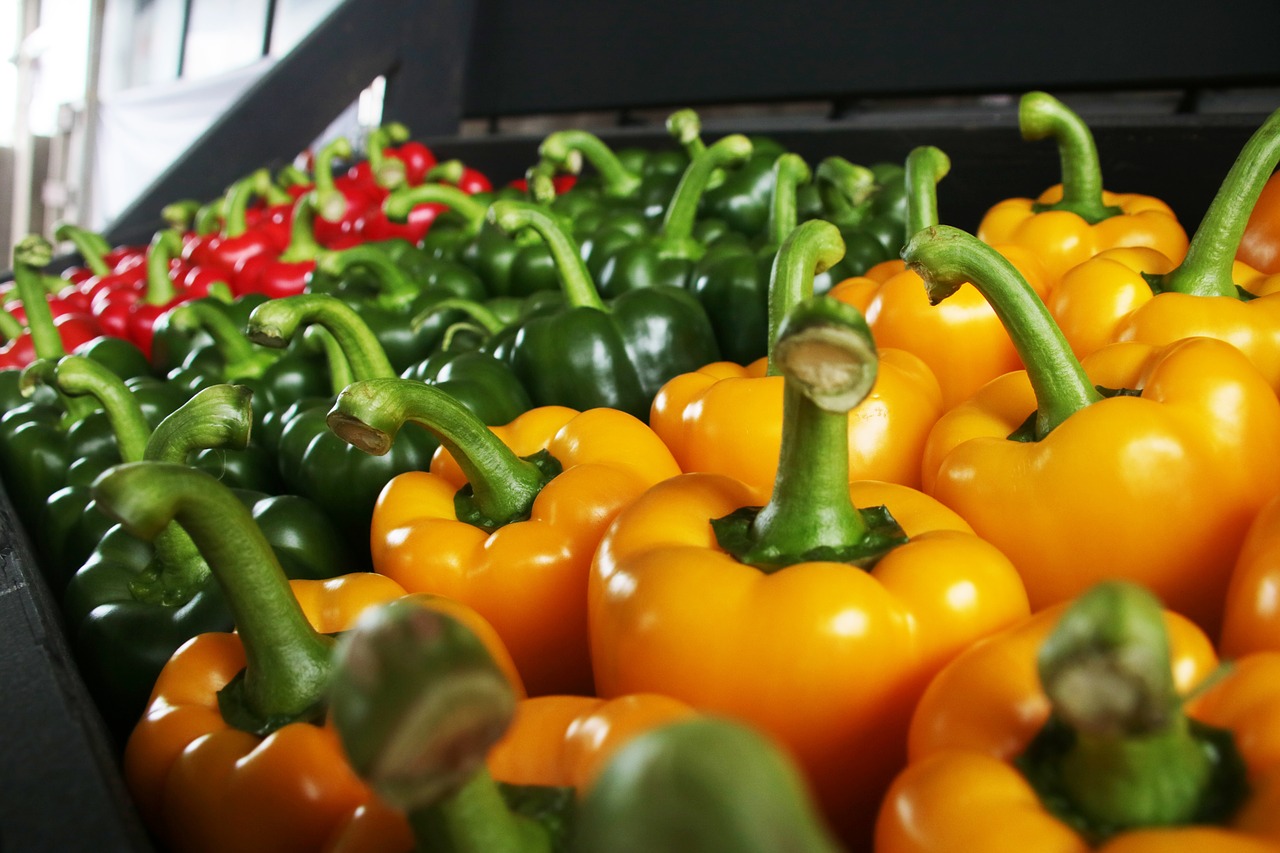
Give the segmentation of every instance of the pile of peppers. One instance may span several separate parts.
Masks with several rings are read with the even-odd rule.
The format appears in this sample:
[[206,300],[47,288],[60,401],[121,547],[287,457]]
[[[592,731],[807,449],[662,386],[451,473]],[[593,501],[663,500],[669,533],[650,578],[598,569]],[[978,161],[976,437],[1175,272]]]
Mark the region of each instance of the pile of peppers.
[[992,203],[970,232],[944,221],[949,156],[924,140],[895,163],[858,164],[852,151],[811,163],[764,136],[706,136],[695,111],[672,113],[667,147],[616,150],[586,130],[557,131],[542,141],[526,173],[501,185],[460,161],[441,162],[398,123],[332,142],[277,173],[259,168],[211,200],[175,200],[148,246],[117,246],[68,223],[49,236],[76,251],[81,265],[51,276],[52,242],[34,234],[17,246],[0,321],[0,477],[29,535],[138,812],[160,849],[178,851],[735,851],[1212,850],[1279,849],[1280,605],[1280,110],[1251,136],[1192,233],[1158,197],[1107,189],[1089,126],[1052,94],[1030,91],[1020,101],[1021,135],[1061,162],[1061,184]]

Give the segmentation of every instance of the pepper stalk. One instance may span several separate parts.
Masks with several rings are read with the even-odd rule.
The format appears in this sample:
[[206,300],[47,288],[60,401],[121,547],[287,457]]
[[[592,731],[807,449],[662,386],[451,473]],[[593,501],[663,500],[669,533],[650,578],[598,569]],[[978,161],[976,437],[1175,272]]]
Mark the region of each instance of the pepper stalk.
[[1124,212],[1119,207],[1104,205],[1102,198],[1103,186],[1100,163],[1094,138],[1086,123],[1063,103],[1045,92],[1033,91],[1023,95],[1019,108],[1019,122],[1023,138],[1032,141],[1052,137],[1058,144],[1061,168],[1063,195],[1061,200],[1052,204],[1033,205],[1033,211],[1063,210],[1075,213],[1091,225]]

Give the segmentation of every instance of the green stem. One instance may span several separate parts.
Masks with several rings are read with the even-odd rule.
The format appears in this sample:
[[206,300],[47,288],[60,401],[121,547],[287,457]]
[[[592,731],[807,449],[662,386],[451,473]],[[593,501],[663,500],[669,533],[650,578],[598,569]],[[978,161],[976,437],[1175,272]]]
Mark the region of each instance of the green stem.
[[171,228],[185,230],[191,227],[201,207],[200,202],[194,199],[187,199],[166,204],[161,211],[161,219]]
[[700,201],[708,185],[709,178],[715,169],[743,163],[752,155],[752,144],[746,136],[735,134],[718,140],[689,162],[666,211],[659,239],[662,252],[665,256],[696,259],[705,253],[705,246],[692,236]]
[[264,168],[257,170],[253,173],[254,185],[254,193],[269,205],[274,206],[291,203],[294,198],[274,181],[268,170]]
[[[669,115],[665,123],[667,132],[684,150],[690,162],[707,149],[701,137],[701,124],[700,117],[696,111],[691,109],[681,109]],[[723,184],[727,176],[724,169],[715,169],[709,176],[706,185],[707,190],[716,188]]]
[[302,294],[268,301],[256,307],[248,318],[247,336],[252,341],[265,346],[283,348],[298,334],[299,330],[313,324],[323,327],[335,339],[355,380],[392,379],[396,374],[376,336],[356,311],[335,297],[319,294]]
[[298,718],[313,719],[330,681],[332,639],[318,634],[310,625],[292,593],[277,558],[246,507],[232,491],[207,474],[185,466],[154,462],[137,462],[113,467],[94,483],[93,492],[98,505],[134,535],[151,540],[174,520],[191,536],[222,587],[248,659],[241,676],[218,694],[224,718],[238,727],[264,734]]
[[527,516],[535,499],[548,479],[536,463],[518,457],[471,411],[440,389],[420,382],[395,378],[354,382],[341,393],[328,417],[329,428],[344,440],[369,454],[382,455],[390,449],[400,428],[409,420],[432,432],[454,457],[470,483],[476,509],[493,528]]
[[308,192],[299,196],[293,206],[290,228],[290,240],[288,245],[279,256],[278,260],[285,263],[294,263],[316,260],[324,250],[320,243],[316,240],[314,232],[314,219],[316,208],[315,192]]
[[391,192],[383,202],[383,210],[388,219],[397,222],[405,222],[413,208],[422,204],[435,203],[445,205],[465,220],[467,232],[474,234],[479,231],[484,222],[487,210],[486,206],[455,186],[437,183],[425,183],[411,187],[402,187]]
[[1200,296],[1224,296],[1239,298],[1240,294],[1232,277],[1233,262],[1250,216],[1263,188],[1280,162],[1280,109],[1270,115],[1245,144],[1219,189],[1191,240],[1187,254],[1179,266],[1165,276],[1159,284],[1161,290]]
[[406,183],[406,172],[403,162],[393,157],[387,157],[384,150],[386,146],[402,143],[408,140],[409,134],[407,127],[397,122],[392,122],[369,131],[366,141],[366,155],[369,161],[370,170],[376,182],[384,188],[393,189],[402,186]]
[[793,153],[787,153],[779,156],[774,166],[774,188],[766,231],[771,246],[781,246],[784,241],[796,228],[798,220],[796,197],[798,188],[809,183],[812,179],[812,172],[801,156]]
[[332,222],[340,221],[346,212],[347,204],[344,194],[336,187],[333,174],[333,165],[336,160],[352,158],[353,153],[352,146],[345,137],[338,137],[323,146],[314,157],[313,173],[316,210],[321,217]]
[[420,295],[421,290],[385,252],[373,246],[365,244],[337,251],[322,251],[316,258],[317,270],[339,279],[352,267],[363,267],[372,272],[379,290],[375,300],[382,306],[392,308],[404,305]]
[[223,200],[219,199],[205,204],[197,210],[193,224],[193,229],[198,235],[205,236],[216,234],[221,230]]
[[905,164],[905,180],[908,191],[907,239],[923,229],[939,224],[937,200],[937,184],[948,174],[950,167],[949,157],[937,147],[921,146],[910,151]]
[[1223,752],[1205,742],[1212,730],[1188,721],[1174,684],[1168,638],[1159,601],[1142,587],[1123,582],[1106,582],[1091,589],[1074,602],[1039,650],[1039,677],[1053,708],[1049,729],[1059,729],[1056,748],[1044,749],[1043,741],[1024,754],[1019,763],[1043,796],[1048,788],[1066,797],[1061,807],[1082,821],[1090,838],[1098,840],[1134,828],[1212,822],[1226,789],[1243,789],[1243,767],[1229,766],[1236,757],[1228,735]]
[[1012,264],[994,250],[959,229],[941,225],[917,232],[903,249],[902,256],[907,266],[923,278],[931,302],[936,305],[968,282],[979,290],[1002,322],[1026,368],[1037,402],[1035,437],[1041,439],[1076,412],[1101,398],[1042,301]]
[[352,765],[387,802],[408,812],[419,849],[453,853],[521,853],[550,850],[547,834],[532,821],[511,812],[484,766],[484,756],[508,727],[516,706],[514,691],[477,636],[453,618],[406,598],[369,609],[355,628],[340,639],[336,652],[331,701],[331,715]]
[[332,333],[321,325],[311,325],[306,327],[303,333],[305,342],[314,350],[323,351],[330,379],[331,396],[335,397],[348,385],[355,380],[351,366],[342,347]]
[[28,235],[19,241],[13,252],[14,270],[14,281],[24,307],[27,325],[36,357],[40,359],[56,360],[67,353],[53,319],[41,278],[43,268],[52,261],[52,245],[40,235]]
[[877,188],[875,176],[871,170],[863,166],[854,164],[842,157],[832,156],[821,160],[815,172],[814,179],[817,183],[824,207],[833,222],[841,227],[855,227],[865,219],[870,207],[870,200]]
[[61,356],[57,359],[37,358],[22,368],[19,377],[19,391],[25,397],[32,397],[38,384],[54,389],[63,408],[63,413],[59,420],[59,427],[64,430],[98,411],[98,405],[93,396],[85,394],[70,394],[62,390],[57,381],[57,365],[59,360],[68,356]]
[[53,371],[53,379],[60,392],[75,397],[86,396],[96,400],[104,412],[111,427],[122,460],[128,462],[141,461],[151,431],[139,402],[123,380],[104,366],[90,358],[70,354],[58,360]]
[[86,267],[96,276],[105,276],[110,274],[111,270],[103,257],[110,251],[110,246],[102,236],[70,223],[63,222],[56,225],[54,232],[55,239],[61,242],[70,242],[81,257]]
[[527,195],[534,203],[544,206],[550,205],[555,201],[557,194],[554,179],[558,172],[556,165],[548,160],[540,160],[527,169],[525,175],[527,190]]
[[278,358],[277,354],[255,348],[242,330],[220,309],[205,300],[191,300],[174,307],[169,313],[169,321],[172,328],[189,332],[203,331],[210,336],[224,363],[223,377],[229,381],[233,381],[260,377]]
[[507,324],[493,311],[480,302],[459,297],[444,299],[432,305],[412,319],[412,328],[417,329],[434,317],[449,311],[457,311],[466,314],[473,325],[482,329],[486,336],[493,336],[504,330]]
[[1024,94],[1020,102],[1019,118],[1022,138],[1033,141],[1053,136],[1059,149],[1063,196],[1059,202],[1036,207],[1036,211],[1063,210],[1075,213],[1091,225],[1122,212],[1119,207],[1107,206],[1102,201],[1103,184],[1098,154],[1092,132],[1079,116],[1054,97],[1044,92],[1035,91]]
[[270,173],[265,169],[258,169],[253,173],[234,183],[228,192],[223,203],[223,222],[221,234],[225,238],[237,238],[247,233],[247,210],[251,199],[257,195],[263,182],[270,182]]
[[424,180],[434,182],[455,185],[459,184],[464,175],[465,165],[462,160],[453,159],[445,161],[438,162],[425,173]]
[[641,178],[627,170],[611,149],[595,135],[583,130],[565,130],[555,132],[546,137],[539,148],[539,157],[555,163],[561,168],[575,174],[580,171],[581,162],[584,157],[600,175],[604,193],[610,197],[624,198],[633,194],[641,184]]
[[147,251],[146,260],[147,286],[142,301],[151,305],[166,305],[174,299],[177,292],[171,278],[171,263],[173,258],[181,253],[182,244],[181,236],[175,229],[163,229],[154,234]]
[[20,321],[6,310],[0,309],[0,336],[7,342],[12,341],[24,333],[26,329]]
[[601,298],[574,242],[564,231],[554,217],[538,205],[525,202],[502,200],[493,203],[488,212],[489,220],[504,232],[510,234],[526,228],[532,229],[542,237],[551,253],[561,280],[561,287],[569,307],[588,307],[603,311],[608,310]]
[[294,186],[308,186],[312,184],[312,177],[302,169],[294,164],[288,164],[280,169],[276,177],[276,182],[278,186],[287,189]]
[[822,220],[810,220],[795,228],[781,245],[772,268],[768,296],[769,343],[768,375],[780,375],[773,351],[784,320],[796,306],[812,297],[814,276],[832,267],[843,258],[845,251],[844,241],[836,227]]
[[763,568],[776,568],[811,559],[849,559],[850,549],[869,540],[869,524],[861,511],[853,505],[848,486],[848,412],[869,394],[877,375],[876,351],[869,327],[858,310],[832,299],[818,298],[801,303],[785,318],[773,354],[785,381],[782,442],[777,473],[770,502],[755,516],[749,530],[750,548],[735,555],[745,563]]

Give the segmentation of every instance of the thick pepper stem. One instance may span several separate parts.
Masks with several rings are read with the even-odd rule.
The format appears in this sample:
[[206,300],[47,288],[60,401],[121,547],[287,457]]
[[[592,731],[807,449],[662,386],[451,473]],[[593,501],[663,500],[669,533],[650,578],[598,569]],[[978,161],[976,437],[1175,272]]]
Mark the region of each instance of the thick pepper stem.
[[419,205],[433,203],[445,205],[465,220],[467,233],[477,233],[484,223],[487,207],[457,187],[438,183],[425,183],[417,186],[398,188],[388,195],[383,204],[383,211],[389,220],[397,222],[407,221],[410,211]]
[[406,422],[412,422],[432,432],[455,458],[470,484],[477,510],[496,527],[526,517],[546,480],[542,472],[534,463],[518,457],[472,412],[439,388],[411,380],[391,378],[354,382],[339,395],[328,417],[329,428],[345,441],[368,453],[381,456],[390,449],[398,432]]
[[570,308],[587,307],[603,311],[608,310],[601,298],[576,246],[552,215],[542,208],[530,203],[505,200],[494,202],[488,213],[490,221],[503,231],[509,234],[528,228],[538,233],[546,243],[556,265],[561,281],[561,287]]
[[845,253],[845,245],[838,228],[822,220],[811,220],[794,229],[782,244],[772,266],[768,296],[769,344],[768,375],[780,375],[774,354],[774,347],[784,320],[795,307],[813,296],[813,277],[839,263]]
[[600,175],[604,193],[609,197],[624,198],[633,194],[641,184],[641,178],[628,170],[609,147],[598,137],[586,131],[578,130],[565,130],[552,133],[541,144],[538,152],[541,159],[550,161],[567,171],[577,174],[585,157]]
[[864,318],[856,309],[835,300],[816,298],[802,303],[790,312],[782,325],[772,354],[778,369],[785,378],[782,443],[771,501],[759,512],[751,526],[752,548],[741,558],[748,564],[785,564],[819,552],[840,553],[866,537],[868,526],[860,510],[855,507],[848,491],[848,413],[869,394],[876,380],[878,363],[874,341]]
[[907,265],[924,280],[931,303],[939,303],[968,281],[981,292],[1003,324],[1026,368],[1037,402],[1035,437],[1041,439],[1077,411],[1101,399],[1101,395],[1092,383],[1043,303],[1012,264],[997,252],[970,235],[953,227],[941,225],[917,232],[902,250],[902,257]]
[[321,217],[331,222],[339,222],[346,213],[347,202],[343,193],[336,187],[333,174],[334,161],[340,159],[350,159],[353,155],[352,145],[345,137],[338,137],[321,148],[314,157],[313,175],[316,197],[316,210]]
[[691,160],[676,188],[665,214],[659,239],[662,255],[696,260],[705,254],[705,245],[693,238],[693,230],[700,201],[715,170],[745,162],[751,155],[753,148],[749,139],[740,133],[721,138]]
[[797,188],[808,184],[812,179],[812,172],[801,156],[793,153],[787,153],[779,156],[774,165],[774,189],[766,231],[769,236],[769,243],[773,246],[780,246],[797,226],[798,218],[796,199]]
[[64,394],[76,397],[85,396],[96,400],[104,412],[111,427],[122,461],[129,462],[142,460],[148,438],[151,432],[139,403],[123,380],[104,366],[90,358],[70,354],[58,360],[44,381],[51,381]]
[[110,275],[111,271],[104,258],[110,248],[103,236],[66,222],[57,224],[54,230],[54,238],[61,242],[70,242],[81,257],[86,267],[96,276]]
[[1270,115],[1245,144],[1219,189],[1191,240],[1187,254],[1179,266],[1165,276],[1159,285],[1162,290],[1200,296],[1224,296],[1236,298],[1240,295],[1232,277],[1233,263],[1251,213],[1266,183],[1280,162],[1280,109]]
[[263,168],[255,171],[252,176],[254,183],[254,193],[268,204],[272,206],[291,203],[294,199],[287,191],[276,183],[267,169]]
[[480,302],[459,297],[442,299],[414,317],[411,326],[416,330],[436,316],[449,311],[458,311],[464,313],[471,324],[481,329],[488,336],[496,335],[507,326],[496,313]]
[[169,227],[184,230],[191,227],[197,214],[201,207],[201,203],[195,199],[185,199],[166,204],[161,210],[161,218]]
[[301,194],[293,204],[290,228],[290,241],[277,260],[284,263],[295,263],[316,260],[324,250],[321,244],[316,240],[314,232],[314,220],[316,209],[316,197],[314,191]]
[[0,309],[0,338],[3,338],[6,342],[11,341],[23,334],[26,330],[20,321],[6,310]]
[[265,169],[259,169],[233,184],[224,199],[222,212],[223,216],[222,232],[223,238],[234,238],[242,236],[248,231],[247,218],[247,210],[251,199],[258,194],[260,186],[265,182],[270,183],[270,173]]
[[307,621],[270,546],[252,518],[251,512],[231,491],[208,474],[185,466],[152,462],[120,464],[101,475],[92,488],[98,505],[134,535],[151,540],[174,520],[192,537],[222,587],[246,652],[247,663],[241,680],[234,681],[218,695],[225,719],[234,705],[238,711],[227,721],[262,734],[297,718],[313,716],[325,693],[330,676],[332,639],[318,634]]
[[354,379],[371,379],[394,378],[396,374],[376,336],[353,309],[335,297],[319,294],[302,294],[268,301],[256,307],[249,317],[246,332],[249,339],[264,346],[283,348],[304,328],[313,324],[322,327],[333,337],[342,353]]
[[527,188],[527,197],[537,204],[547,206],[554,202],[557,196],[557,192],[554,179],[558,172],[554,163],[544,160],[540,160],[526,170],[525,177]]
[[324,326],[312,325],[303,330],[304,342],[313,352],[323,352],[330,380],[331,396],[335,397],[349,384],[355,380],[351,366],[342,347],[334,336]]
[[224,377],[230,381],[260,377],[278,358],[277,354],[254,348],[243,331],[223,312],[208,302],[201,300],[192,300],[179,305],[170,310],[169,321],[175,329],[191,331],[202,330],[211,337],[225,364]]
[[376,182],[385,189],[393,189],[405,185],[407,178],[403,162],[397,158],[385,156],[384,147],[402,143],[408,140],[410,135],[406,126],[397,122],[392,122],[369,131],[366,141],[366,155],[369,161],[370,169]]
[[63,414],[59,420],[59,427],[65,430],[99,410],[98,405],[93,396],[88,394],[70,394],[63,390],[57,380],[57,364],[62,359],[44,359],[38,358],[21,369],[18,381],[19,392],[25,397],[33,396],[39,384],[54,389],[63,408]]
[[420,849],[452,853],[458,851],[513,853],[550,850],[548,836],[535,822],[510,812],[484,766],[484,756],[509,726],[516,704],[513,690],[476,635],[452,618],[433,610],[411,597],[368,610],[338,644],[331,693],[331,715],[353,766],[387,802],[407,811]]
[[875,175],[870,169],[853,163],[842,157],[832,156],[824,159],[819,163],[814,175],[824,206],[833,222],[844,227],[855,227],[865,219],[869,208],[871,197],[877,189]]
[[1140,586],[1113,581],[1090,589],[1071,606],[1039,651],[1038,666],[1041,682],[1051,701],[1055,718],[1075,732],[1075,742],[1062,758],[1061,779],[1073,806],[1092,823],[1118,830],[1148,826],[1169,826],[1193,822],[1213,777],[1213,757],[1191,731],[1173,682],[1169,646],[1160,603]]
[[165,229],[155,233],[149,245],[146,256],[146,276],[147,286],[142,301],[151,305],[163,306],[173,301],[177,293],[171,277],[171,265],[173,258],[181,254],[182,240],[178,232],[172,229]]
[[316,257],[317,270],[338,279],[353,267],[361,266],[372,272],[380,290],[374,298],[379,305],[393,309],[408,303],[420,295],[421,290],[386,253],[370,245],[359,245],[339,251],[324,251]]
[[36,358],[56,360],[67,353],[54,321],[41,279],[42,271],[52,260],[52,245],[40,235],[28,235],[19,241],[13,251],[14,281],[25,310],[28,328]]
[[1059,202],[1038,208],[1038,210],[1063,210],[1075,213],[1089,223],[1093,224],[1121,213],[1121,208],[1105,205],[1102,200],[1103,185],[1098,154],[1092,133],[1079,116],[1054,97],[1044,92],[1035,91],[1024,94],[1020,102],[1019,119],[1022,138],[1033,141],[1052,136],[1058,144],[1060,158],[1063,194]]
[[938,148],[931,146],[920,146],[910,151],[905,164],[905,180],[908,190],[907,239],[923,229],[939,224],[937,197],[937,185],[949,172],[951,163],[948,156]]

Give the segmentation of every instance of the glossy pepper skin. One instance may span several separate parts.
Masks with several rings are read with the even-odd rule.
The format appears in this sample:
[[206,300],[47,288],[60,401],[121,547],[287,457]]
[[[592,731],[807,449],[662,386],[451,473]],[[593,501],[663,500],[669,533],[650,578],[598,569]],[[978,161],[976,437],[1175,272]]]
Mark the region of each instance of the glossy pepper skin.
[[940,226],[915,235],[903,256],[928,284],[932,297],[942,299],[963,280],[981,289],[1004,319],[1028,369],[1000,377],[938,420],[925,449],[923,489],[956,511],[1017,564],[1035,610],[1077,595],[1097,581],[1115,576],[1142,584],[1214,635],[1218,628],[1231,567],[1252,517],[1274,493],[1280,467],[1280,447],[1270,437],[1280,435],[1280,404],[1266,381],[1236,348],[1209,338],[1186,339],[1161,348],[1132,343],[1103,349],[1080,365],[1046,311],[1009,263],[985,245],[956,229]]
[[1275,597],[1271,593],[1280,578],[1280,495],[1263,507],[1253,520],[1237,557],[1228,588],[1218,649],[1225,658],[1234,658],[1255,652],[1280,651],[1280,618]]
[[[745,367],[721,361],[671,379],[659,392],[650,411],[650,425],[670,448],[682,470],[723,474],[767,492],[776,478],[783,430],[784,378],[761,359]],[[880,480],[917,488],[920,484],[920,459],[930,430],[944,410],[938,384],[925,364],[907,351],[880,349],[877,379],[866,399],[853,409],[848,420],[848,463],[850,479]],[[835,225],[812,219],[790,232],[777,255],[771,276],[769,316],[779,322],[792,307],[812,295],[813,275],[841,259],[843,242]],[[776,327],[763,334],[776,341]]]
[[637,288],[606,304],[601,300],[571,240],[550,217],[532,205],[500,201],[491,207],[490,219],[507,232],[533,227],[544,239],[555,257],[567,303],[561,311],[529,318],[517,325],[509,360],[537,406],[560,405],[581,410],[603,406],[614,407],[644,420],[657,390],[670,378],[719,359],[717,346],[706,312],[692,295],[682,290],[658,286]]
[[[1272,747],[1280,656],[1270,653],[1245,656],[1223,670],[1207,637],[1191,622],[1149,600],[1139,620],[1127,608],[1103,607],[1101,626],[1081,630],[1080,610],[1098,610],[1102,594],[1115,595],[1106,583],[1068,607],[1060,604],[962,654],[931,683],[911,722],[911,763],[890,787],[880,815],[876,849],[889,853],[1030,849],[1076,853],[1144,853],[1167,850],[1258,851],[1275,849],[1280,837],[1275,807],[1276,757]],[[1074,664],[1077,672],[1073,693],[1132,697],[1133,717],[1150,712],[1152,720],[1123,721],[1122,705],[1102,702],[1092,711],[1069,705],[1070,692],[1057,693]],[[1079,744],[1096,744],[1096,758],[1082,749],[1066,761],[1043,747],[1050,729],[1078,733]],[[1046,769],[1060,773],[1066,789],[1047,802],[1031,779],[1044,778]],[[1102,651],[1079,650],[1061,626],[1068,626],[1081,637],[1091,637]],[[1104,681],[1083,671],[1089,660],[1116,673]],[[1129,756],[1108,749],[1132,731]],[[1078,761],[1079,781],[1072,790],[1070,760]],[[1130,788],[1115,778],[1131,770]],[[1096,732],[1092,728],[1104,722],[1113,728]],[[1038,739],[1042,747],[1037,756],[1031,747]]]
[[1111,341],[1134,341],[1160,346],[1186,337],[1205,336],[1227,341],[1243,351],[1277,391],[1280,387],[1280,276],[1263,274],[1234,259],[1251,210],[1280,159],[1280,113],[1269,116],[1242,149],[1201,222],[1183,259],[1170,258],[1150,249],[1111,250],[1069,271],[1053,292],[1048,304],[1077,353],[1088,353]]
[[880,482],[847,480],[847,413],[875,382],[874,348],[860,315],[843,304],[821,297],[798,306],[783,325],[775,352],[788,380],[781,465],[771,495],[724,475],[693,473],[667,480],[652,488],[619,515],[597,549],[588,588],[591,649],[598,693],[606,697],[660,691],[704,711],[745,721],[774,737],[796,757],[827,816],[845,843],[865,850],[881,790],[905,759],[906,718],[927,680],[941,665],[977,639],[1016,621],[1029,611],[1015,568],[993,546],[976,537],[958,516],[916,490]]
[[[65,588],[62,612],[81,671],[110,729],[122,742],[144,709],[158,673],[175,650],[193,636],[208,631],[229,631],[234,627],[228,605],[203,557],[182,530],[172,524],[151,540],[136,537],[118,524],[109,527]],[[231,492],[245,508],[289,578],[329,578],[347,570],[353,561],[328,519],[314,504],[294,495],[273,496],[235,488]],[[222,385],[202,391],[158,427],[147,440],[142,457],[151,462],[185,463],[190,454],[203,447],[241,446],[247,443],[251,420],[249,392],[246,388]]]
[[1251,267],[1267,274],[1280,274],[1280,176],[1273,174],[1264,187],[1251,212],[1236,257]]
[[[842,281],[829,291],[833,297],[846,301],[864,312],[880,347],[904,350],[921,358],[939,382],[944,411],[964,401],[991,379],[1024,366],[1000,319],[978,290],[968,283],[941,303],[932,302],[919,275],[905,267],[879,281],[865,276]],[[908,154],[905,181],[910,188],[910,213],[906,230],[910,235],[938,223],[936,185],[950,170],[950,159],[937,148],[922,145]],[[1032,250],[1015,245],[995,246],[1015,266],[1042,299],[1048,294],[1048,275]]]
[[986,213],[975,234],[989,244],[1016,244],[1028,247],[1044,264],[1052,286],[1066,271],[1106,249],[1118,247],[1149,247],[1179,262],[1188,246],[1186,233],[1167,204],[1153,197],[1137,194],[1117,194],[1103,190],[1096,146],[1087,126],[1061,102],[1044,92],[1030,92],[1022,96],[1019,109],[1020,128],[1024,139],[1054,138],[1059,146],[1063,183],[1047,190],[1036,200],[1023,198],[1003,200]]
[[407,434],[400,427],[407,422],[431,431],[443,443],[429,471],[408,472],[393,478],[379,496],[372,520],[371,537],[374,568],[414,592],[429,592],[465,602],[492,623],[511,651],[530,694],[587,693],[591,688],[591,666],[587,650],[586,587],[591,557],[604,530],[621,509],[651,485],[680,472],[667,449],[643,423],[622,412],[602,408],[582,413],[560,407],[536,407],[505,426],[489,427],[439,389],[403,380],[352,383],[339,397],[328,423],[337,435],[368,452],[385,452]]

